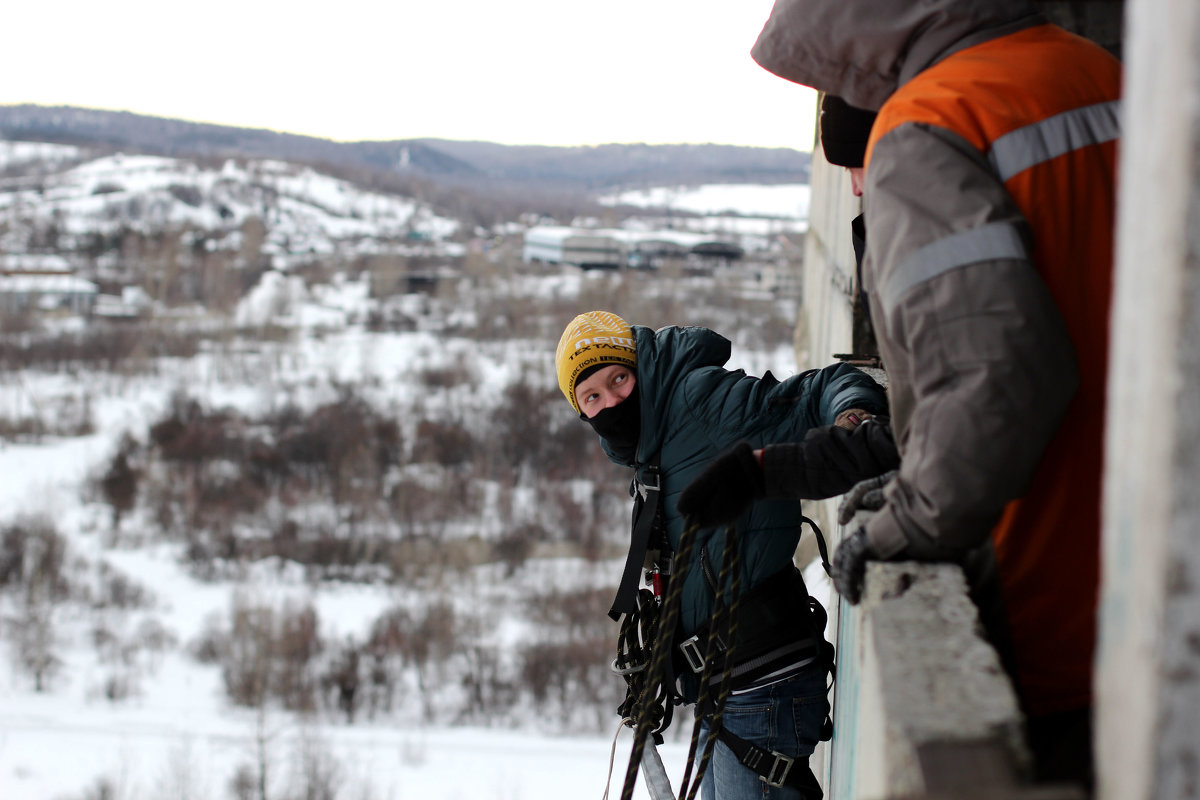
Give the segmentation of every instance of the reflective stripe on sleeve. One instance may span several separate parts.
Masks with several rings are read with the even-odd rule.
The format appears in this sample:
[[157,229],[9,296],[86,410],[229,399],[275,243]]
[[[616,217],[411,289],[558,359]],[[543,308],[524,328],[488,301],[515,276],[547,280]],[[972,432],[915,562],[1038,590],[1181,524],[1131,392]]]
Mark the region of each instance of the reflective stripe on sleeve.
[[889,312],[894,309],[902,296],[914,287],[951,270],[977,262],[1001,259],[1028,259],[1028,251],[1018,228],[1012,224],[996,222],[988,224],[942,238],[923,247],[907,258],[886,280],[881,287],[879,300]]
[[996,174],[1003,182],[1031,167],[1077,149],[1114,140],[1120,136],[1120,100],[1113,100],[1067,111],[1013,131],[1000,137],[993,142],[988,158]]

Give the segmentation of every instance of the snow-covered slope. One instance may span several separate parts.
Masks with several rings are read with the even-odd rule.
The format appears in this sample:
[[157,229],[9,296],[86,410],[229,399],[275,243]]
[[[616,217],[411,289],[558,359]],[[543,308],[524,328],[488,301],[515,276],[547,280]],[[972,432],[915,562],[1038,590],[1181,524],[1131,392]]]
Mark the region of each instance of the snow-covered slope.
[[704,215],[737,214],[750,217],[764,217],[788,220],[807,220],[811,195],[808,184],[793,184],[772,185],[744,184],[714,184],[694,186],[665,186],[623,191],[602,196],[599,201],[606,205],[626,204],[635,206],[670,208]]
[[9,223],[0,245],[7,252],[26,252],[37,232],[53,225],[60,249],[79,249],[88,234],[110,235],[126,227],[146,233],[174,229],[193,229],[235,235],[250,218],[262,222],[268,234],[262,251],[279,256],[347,252],[370,253],[405,239],[442,240],[459,230],[459,222],[436,214],[428,205],[408,197],[369,191],[306,166],[268,159],[227,160],[213,163],[145,155],[97,155],[78,148],[47,144],[0,141],[0,166],[8,175],[0,180],[0,217]]

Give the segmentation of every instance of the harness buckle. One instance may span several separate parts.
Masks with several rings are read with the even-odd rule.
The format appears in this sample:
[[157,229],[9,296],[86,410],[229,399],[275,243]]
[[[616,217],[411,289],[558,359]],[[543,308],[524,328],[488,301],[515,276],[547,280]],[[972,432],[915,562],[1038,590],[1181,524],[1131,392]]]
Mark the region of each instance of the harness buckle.
[[759,776],[762,781],[774,788],[779,788],[783,787],[794,763],[796,759],[772,750],[771,754],[775,759],[767,773]]
[[653,466],[647,466],[644,470],[640,470],[637,474],[634,480],[634,484],[638,493],[643,501],[647,499],[648,493],[650,490],[657,491],[661,491],[661,474],[659,469]]
[[693,672],[698,674],[702,672],[704,668],[704,656],[699,644],[699,636],[695,635],[679,644],[678,647]]

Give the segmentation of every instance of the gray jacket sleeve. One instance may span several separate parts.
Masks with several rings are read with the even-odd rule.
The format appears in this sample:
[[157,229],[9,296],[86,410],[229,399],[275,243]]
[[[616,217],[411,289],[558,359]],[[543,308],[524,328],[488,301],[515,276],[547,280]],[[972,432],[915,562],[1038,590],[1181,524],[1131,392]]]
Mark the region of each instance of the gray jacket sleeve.
[[1074,350],[1052,297],[1031,261],[1028,225],[980,153],[958,136],[939,128],[909,123],[889,132],[877,143],[867,169],[866,210],[869,243],[864,272],[881,353],[888,371],[893,428],[903,458],[898,476],[888,487],[886,507],[867,524],[870,541],[882,558],[904,553],[918,558],[955,558],[984,541],[1008,501],[1022,494],[1077,387]]

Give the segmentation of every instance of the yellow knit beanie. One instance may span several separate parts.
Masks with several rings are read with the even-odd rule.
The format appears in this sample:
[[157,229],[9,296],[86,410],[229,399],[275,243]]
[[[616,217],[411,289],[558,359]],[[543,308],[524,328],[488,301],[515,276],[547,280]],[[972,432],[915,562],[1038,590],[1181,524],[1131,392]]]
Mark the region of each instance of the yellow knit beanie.
[[635,341],[631,327],[624,319],[610,312],[592,311],[576,316],[566,327],[559,341],[555,357],[555,363],[560,388],[576,412],[581,413],[575,395],[575,389],[582,373],[593,367],[615,364],[624,365],[636,371],[637,358]]

